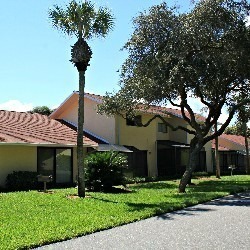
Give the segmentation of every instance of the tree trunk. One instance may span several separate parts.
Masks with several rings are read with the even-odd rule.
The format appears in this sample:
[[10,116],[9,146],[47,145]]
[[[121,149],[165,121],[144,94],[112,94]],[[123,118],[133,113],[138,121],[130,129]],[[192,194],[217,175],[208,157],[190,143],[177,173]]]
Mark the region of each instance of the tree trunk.
[[[220,179],[221,178],[220,173],[220,162],[219,153],[218,146],[219,148],[218,141],[218,137],[216,137],[215,140],[215,153],[216,169],[216,178]],[[215,133],[217,133],[217,121],[215,124]]]
[[246,174],[250,174],[250,163],[249,159],[250,161],[249,152],[249,147],[247,133],[247,126],[246,122],[243,123],[244,133],[245,142],[246,154]]
[[77,155],[78,175],[78,196],[81,197],[85,197],[85,179],[84,164],[83,143],[83,135],[84,115],[84,98],[85,78],[85,71],[79,71],[79,89],[78,110],[78,119],[77,140]]
[[188,164],[184,173],[181,179],[179,186],[179,193],[185,193],[185,190],[188,183],[192,181],[191,180],[192,172],[194,171],[199,155],[200,150],[202,149],[203,145],[201,142],[195,141],[195,137],[191,142],[190,146],[189,159]]

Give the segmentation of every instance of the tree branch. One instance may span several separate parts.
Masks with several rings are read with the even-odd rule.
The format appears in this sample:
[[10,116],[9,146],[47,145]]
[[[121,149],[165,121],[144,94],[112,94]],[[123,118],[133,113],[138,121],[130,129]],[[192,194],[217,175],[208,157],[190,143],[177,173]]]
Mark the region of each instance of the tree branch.
[[139,127],[145,127],[149,126],[151,122],[157,118],[159,118],[165,125],[169,126],[172,130],[173,131],[182,130],[190,134],[191,134],[195,135],[195,131],[190,130],[185,127],[181,126],[179,126],[175,127],[165,120],[162,116],[158,115],[155,115],[144,124],[142,122],[138,122],[137,120],[136,125]]
[[231,121],[236,111],[242,106],[246,104],[250,103],[250,99],[246,99],[244,100],[240,103],[236,105],[235,104],[229,113],[229,115],[227,119],[224,124],[220,127],[221,128],[217,130],[217,132],[211,135],[206,137],[205,139],[204,137],[204,141],[207,143],[209,141],[214,139],[222,134]]
[[168,99],[168,100],[170,103],[172,105],[180,108],[181,106],[181,105],[174,103],[172,100]]

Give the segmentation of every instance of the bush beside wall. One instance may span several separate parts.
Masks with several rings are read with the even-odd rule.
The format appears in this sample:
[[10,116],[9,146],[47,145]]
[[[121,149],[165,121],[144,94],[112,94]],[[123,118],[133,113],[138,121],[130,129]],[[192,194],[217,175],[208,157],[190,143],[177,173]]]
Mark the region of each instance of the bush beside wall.
[[13,173],[9,174],[8,175],[6,179],[6,186],[7,190],[12,191],[25,191],[34,189],[38,189],[38,185],[37,178],[38,173],[37,172],[25,171],[14,171]]

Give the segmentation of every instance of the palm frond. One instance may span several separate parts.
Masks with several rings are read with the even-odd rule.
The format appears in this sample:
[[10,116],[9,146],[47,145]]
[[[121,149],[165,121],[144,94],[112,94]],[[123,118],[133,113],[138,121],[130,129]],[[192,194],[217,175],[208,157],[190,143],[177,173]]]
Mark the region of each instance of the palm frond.
[[106,36],[114,27],[114,18],[110,11],[106,8],[100,7],[97,13],[96,12],[96,17],[94,22],[93,25],[93,33],[97,35],[95,36]]
[[49,17],[51,20],[53,26],[57,29],[70,36],[74,34],[79,38],[83,38],[87,40],[93,37],[106,36],[109,31],[113,29],[114,25],[114,18],[111,13],[107,8],[100,8],[96,10],[94,5],[89,1],[80,1],[72,0],[64,9],[56,5],[55,4],[54,8],[49,10]]
[[68,35],[72,35],[74,32],[71,25],[67,14],[63,9],[58,6],[55,5],[54,8],[49,10],[49,17],[51,20],[53,27],[57,29],[62,31],[62,32],[67,34]]

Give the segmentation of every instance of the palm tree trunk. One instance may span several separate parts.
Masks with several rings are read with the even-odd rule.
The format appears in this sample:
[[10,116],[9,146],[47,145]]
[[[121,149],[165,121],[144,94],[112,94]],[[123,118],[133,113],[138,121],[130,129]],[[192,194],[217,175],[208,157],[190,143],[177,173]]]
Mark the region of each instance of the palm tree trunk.
[[78,175],[78,196],[81,197],[85,198],[85,179],[84,164],[83,143],[83,135],[84,115],[84,98],[85,78],[85,71],[79,71],[79,89],[78,110],[78,119],[77,140],[77,155]]
[[245,140],[246,156],[246,174],[250,174],[250,163],[249,159],[250,161],[249,156],[249,147],[247,133],[247,125],[245,121],[243,124],[244,136]]
[[[218,143],[219,145],[218,140],[218,135],[215,139],[215,153],[216,169],[216,178],[220,179],[221,178],[220,173],[220,163],[219,152],[218,147],[219,147]],[[215,124],[215,133],[217,133],[217,121]]]

